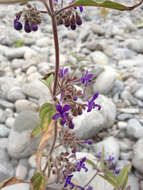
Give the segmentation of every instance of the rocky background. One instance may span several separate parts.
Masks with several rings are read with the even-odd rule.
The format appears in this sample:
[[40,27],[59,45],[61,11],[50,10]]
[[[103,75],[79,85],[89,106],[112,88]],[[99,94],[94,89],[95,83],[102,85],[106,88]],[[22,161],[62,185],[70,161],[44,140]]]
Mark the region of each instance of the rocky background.
[[[89,89],[89,94],[98,91],[100,95],[97,101],[102,107],[102,111],[96,111],[86,114],[86,113],[74,120],[77,125],[75,130],[80,138],[94,138],[96,143],[91,146],[82,146],[78,157],[85,155],[90,159],[94,160],[94,156],[101,151],[103,144],[105,149],[105,157],[108,158],[110,154],[115,157],[114,163],[116,169],[121,169],[128,163],[132,163],[132,169],[130,173],[128,182],[131,186],[131,190],[143,190],[143,14],[142,7],[130,12],[122,12],[110,10],[105,19],[98,8],[86,8],[83,13],[83,25],[75,31],[69,30],[62,26],[59,27],[60,48],[62,65],[66,61],[71,63],[74,68],[84,67],[96,75],[96,83],[93,87]],[[33,127],[40,122],[37,111],[40,105],[45,102],[50,100],[50,96],[47,88],[38,80],[46,73],[53,70],[54,66],[54,48],[52,30],[49,18],[43,17],[43,22],[38,31],[39,32],[27,34],[23,32],[18,32],[13,29],[13,21],[15,17],[16,9],[14,6],[0,6],[0,181],[4,180],[14,175],[22,179],[30,179],[36,169],[35,156],[31,154],[35,152],[39,139],[30,139],[30,134]],[[95,190],[109,190],[113,189],[110,185],[104,182],[101,178],[97,178],[92,184]],[[24,184],[20,184],[3,188],[3,190],[28,190],[30,185]],[[88,175],[82,174],[82,179],[78,176],[82,183],[87,180],[87,176],[92,175],[94,172],[90,165]]]

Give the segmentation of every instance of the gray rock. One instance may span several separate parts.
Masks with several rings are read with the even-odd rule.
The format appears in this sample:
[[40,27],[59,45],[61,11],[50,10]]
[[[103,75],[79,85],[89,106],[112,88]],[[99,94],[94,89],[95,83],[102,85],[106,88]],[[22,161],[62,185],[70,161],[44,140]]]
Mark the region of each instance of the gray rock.
[[133,154],[133,152],[131,151],[127,152],[121,152],[120,155],[120,159],[125,160],[132,160]]
[[143,173],[143,163],[142,165],[143,161],[143,138],[142,138],[138,140],[134,146],[133,151],[133,158],[132,163],[133,165],[137,170],[138,171],[142,173]]
[[12,164],[9,162],[4,161],[0,162],[0,182],[1,182],[6,179],[12,177],[14,174],[14,170]]
[[1,124],[0,125],[0,137],[8,137],[10,131],[5,125]]
[[8,146],[8,138],[0,138],[0,149],[5,149],[6,150]]
[[[77,136],[78,136],[81,138],[87,139],[90,138],[95,137],[98,132],[105,128],[108,128],[112,126],[115,120],[116,114],[116,107],[114,103],[109,99],[102,95],[99,95],[99,96],[96,101],[96,104],[100,104],[101,106],[101,110],[94,109],[90,112],[87,113],[85,110],[82,115],[74,118],[75,129],[72,131],[76,132]],[[113,114],[110,114],[111,113]]]
[[14,59],[11,63],[11,64],[12,69],[17,69],[21,68],[25,65],[25,61],[22,59]]
[[132,187],[131,188],[131,190],[140,190],[138,180],[139,179],[132,174],[131,173],[128,177],[127,187],[128,186]]
[[24,84],[23,87],[23,92],[28,96],[38,99],[44,97],[45,97],[49,98],[49,102],[51,102],[52,98],[50,94],[49,90],[41,81],[37,80],[34,81],[30,83]]
[[15,102],[17,100],[26,98],[25,97],[25,95],[23,93],[21,88],[19,87],[14,87],[10,89],[7,93],[7,99],[10,101]]
[[26,47],[22,46],[24,47],[14,48],[9,48],[5,51],[4,55],[5,53],[5,55],[8,59],[19,58],[23,58],[26,51],[26,50],[30,50],[28,49],[30,48]]
[[38,107],[35,103],[28,100],[20,99],[22,100],[17,100],[15,103],[16,111],[19,112],[29,110],[33,111],[37,111],[38,109]]
[[37,138],[31,139],[30,136],[32,130],[35,126],[39,124],[39,121],[38,114],[35,113],[31,111],[23,111],[25,112],[21,112],[16,118],[15,123],[11,131],[10,132],[8,144],[8,152],[11,157],[16,158],[24,158],[32,154],[32,152],[36,151],[39,143],[39,138]]
[[7,186],[3,188],[1,189],[3,190],[20,190],[18,189],[23,190],[30,190],[30,185],[25,183],[18,183],[20,184],[15,184]]
[[16,169],[16,177],[19,179],[24,179],[22,180],[26,179],[28,172],[28,167],[29,169],[28,164],[28,160],[26,159],[21,159],[18,164],[18,165]]
[[5,149],[1,149],[0,147],[0,162],[6,161],[4,162],[9,162],[9,156],[6,150]]
[[134,115],[126,113],[122,113],[122,114],[117,115],[117,119],[121,121],[125,121],[134,117],[132,116]]
[[143,53],[143,40],[141,39],[138,40],[134,39],[127,39],[125,42],[126,46],[130,49],[136,51],[138,53]]
[[126,132],[128,136],[136,138],[140,138],[143,137],[143,127],[138,120],[134,118],[135,119],[131,119],[128,121],[127,130]]
[[13,109],[14,107],[13,103],[7,102],[9,101],[3,100],[1,98],[0,103],[0,107],[4,108],[8,108]]
[[92,60],[95,64],[104,65],[108,64],[108,58],[105,54],[100,51],[95,51],[90,54],[91,62]]
[[91,30],[92,30],[94,34],[103,35],[104,35],[105,32],[101,25],[99,25],[96,23],[92,23],[91,26]]
[[139,114],[139,109],[137,108],[132,108],[134,107],[130,108],[122,108],[121,107],[120,112],[132,114]]
[[8,120],[5,121],[5,123],[8,128],[12,128],[14,126],[15,118],[14,117],[10,117],[6,119]]
[[0,109],[0,123],[4,123],[6,119],[6,115],[4,111],[5,110]]
[[100,74],[97,78],[96,80],[96,84],[94,86],[94,92],[96,92],[104,94],[108,94],[111,90],[112,89],[118,74],[117,73],[115,70],[108,66],[109,67],[105,67],[105,71]]
[[120,148],[117,140],[113,137],[108,137],[108,138],[98,143],[92,145],[92,147],[95,153],[98,154],[100,152],[102,152],[103,147],[105,152],[104,158],[107,160],[109,159],[109,156],[113,156],[114,158],[113,162],[114,164],[117,163],[117,162],[119,158]]
[[119,61],[119,63],[118,63],[120,68],[125,68],[130,67],[128,68],[135,66],[142,66],[142,56],[141,58],[131,59],[127,59]]
[[135,93],[134,96],[139,99],[142,100],[143,100],[143,87],[139,88]]

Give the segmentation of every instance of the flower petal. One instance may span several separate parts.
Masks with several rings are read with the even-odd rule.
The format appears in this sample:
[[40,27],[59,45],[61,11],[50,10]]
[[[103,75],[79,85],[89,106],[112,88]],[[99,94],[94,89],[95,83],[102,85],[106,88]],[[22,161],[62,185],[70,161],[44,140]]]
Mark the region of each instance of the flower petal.
[[94,101],[96,98],[97,100],[97,98],[99,95],[99,93],[95,93],[93,96],[91,101]]
[[56,114],[51,118],[54,120],[56,120],[62,116],[60,115],[62,114],[58,113]]
[[56,106],[56,110],[60,113],[62,113],[63,109],[62,106],[57,104]]
[[86,78],[88,81],[95,75],[92,74],[88,74]]
[[65,69],[64,70],[64,75],[66,75],[69,69],[67,68]]
[[63,113],[70,110],[71,106],[69,105],[64,105],[62,113],[63,111]]

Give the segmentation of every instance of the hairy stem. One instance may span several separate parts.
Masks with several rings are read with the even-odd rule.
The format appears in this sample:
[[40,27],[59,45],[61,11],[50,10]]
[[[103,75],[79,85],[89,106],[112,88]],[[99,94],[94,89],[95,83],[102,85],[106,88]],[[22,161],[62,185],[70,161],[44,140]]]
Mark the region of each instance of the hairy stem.
[[88,186],[97,175],[99,171],[97,170],[96,172],[92,177],[84,186],[84,188]]

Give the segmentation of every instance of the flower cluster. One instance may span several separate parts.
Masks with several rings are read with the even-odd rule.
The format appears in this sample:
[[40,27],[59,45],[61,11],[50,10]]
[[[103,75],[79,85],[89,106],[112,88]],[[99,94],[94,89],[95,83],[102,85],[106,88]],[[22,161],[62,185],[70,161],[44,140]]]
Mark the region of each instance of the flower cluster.
[[14,20],[14,28],[19,31],[22,30],[23,26],[22,25],[22,20],[24,20],[24,31],[28,33],[32,32],[30,31],[34,31],[34,32],[38,30],[38,26],[41,22],[40,13],[37,9],[36,7],[31,7],[33,6],[29,4],[25,5],[27,6],[27,9],[23,9],[23,11],[20,11],[20,12],[16,14],[16,18]]
[[[59,71],[59,95],[61,96],[60,101],[59,100],[57,105],[56,103],[56,107],[57,113],[51,118],[54,120],[60,119],[60,123],[61,125],[65,125],[72,129],[74,128],[74,125],[72,121],[74,116],[75,117],[81,115],[86,108],[87,106],[87,112],[91,112],[92,110],[93,109],[97,107],[99,111],[101,108],[101,106],[100,105],[95,103],[95,100],[98,98],[99,94],[97,93],[94,94],[92,98],[89,99],[85,98],[87,102],[87,104],[84,104],[80,103],[77,101],[80,96],[84,96],[85,94],[86,93],[83,94],[81,90],[77,90],[75,86],[76,85],[82,85],[83,83],[85,90],[89,83],[90,84],[92,82],[93,74],[89,74],[87,70],[78,80],[77,77],[69,74],[68,72],[68,68],[61,67]],[[86,143],[88,144],[89,143],[90,145],[90,142]]]
[[68,10],[63,12],[58,15],[57,15],[56,19],[57,21],[57,25],[64,25],[65,27],[69,27],[73,30],[75,30],[77,25],[79,26],[82,25],[82,20],[79,14],[75,10],[71,9]]

